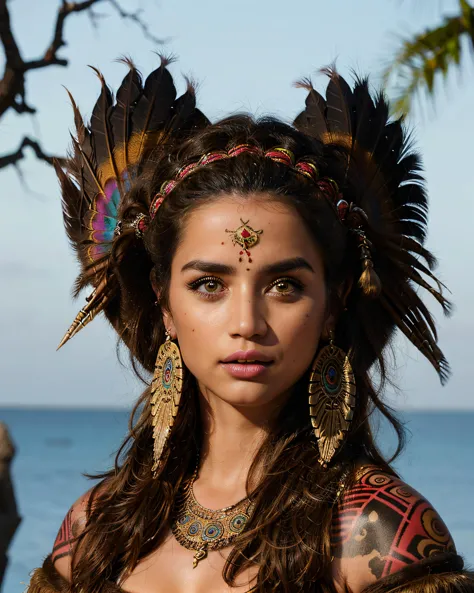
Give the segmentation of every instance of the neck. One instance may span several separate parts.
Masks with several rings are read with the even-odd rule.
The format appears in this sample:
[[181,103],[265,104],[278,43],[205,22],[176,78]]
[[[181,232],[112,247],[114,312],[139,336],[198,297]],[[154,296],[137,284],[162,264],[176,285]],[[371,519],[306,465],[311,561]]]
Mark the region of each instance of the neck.
[[245,407],[238,407],[209,394],[201,394],[201,415],[203,431],[203,439],[200,462],[199,477],[201,484],[206,484],[212,488],[231,490],[235,488],[241,490],[246,484],[248,472],[257,452],[268,434],[271,424],[271,419],[275,412],[274,406]]

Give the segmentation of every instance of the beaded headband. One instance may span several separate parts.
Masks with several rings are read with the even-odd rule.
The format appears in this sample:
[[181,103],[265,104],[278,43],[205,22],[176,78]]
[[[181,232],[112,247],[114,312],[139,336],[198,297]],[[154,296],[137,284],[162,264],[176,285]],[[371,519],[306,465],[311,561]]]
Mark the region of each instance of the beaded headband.
[[[296,161],[292,151],[282,147],[275,147],[265,151],[253,145],[245,143],[236,146],[226,151],[220,151],[204,154],[199,160],[183,166],[178,172],[175,179],[163,182],[159,191],[152,200],[149,211],[150,217],[140,213],[131,224],[138,238],[142,238],[148,226],[149,220],[154,218],[167,195],[174,189],[179,182],[198,168],[217,161],[236,157],[244,153],[267,157],[276,162],[284,164],[312,181],[329,199],[334,204],[339,220],[347,225],[357,238],[357,243],[359,248],[363,271],[359,282],[361,286],[365,286],[365,291],[368,296],[376,297],[380,293],[381,287],[379,279],[373,269],[373,262],[371,252],[372,244],[367,238],[364,227],[368,221],[368,217],[362,209],[343,199],[337,183],[329,177],[319,177],[319,172],[317,167],[313,162],[303,159]],[[346,219],[349,212],[354,215],[349,223]]]
[[[150,205],[150,218],[153,219],[165,198],[175,187],[183,179],[198,168],[220,160],[232,158],[244,153],[253,154],[266,157],[276,162],[284,164],[308,178],[334,202],[340,220],[344,221],[349,205],[347,201],[343,200],[336,182],[329,178],[320,178],[317,166],[312,162],[302,159],[295,162],[295,157],[292,151],[282,147],[275,147],[265,151],[251,144],[240,144],[226,151],[219,151],[205,154],[197,161],[186,165],[181,168],[173,180],[166,180],[161,186],[159,191],[155,196]],[[137,228],[136,232],[141,235],[144,229]]]
[[[356,237],[363,271],[358,283],[364,288],[365,293],[373,298],[379,295],[381,290],[380,280],[374,270],[371,251],[372,245],[368,239],[364,228],[368,220],[367,213],[353,203],[349,203],[343,198],[338,185],[334,180],[328,177],[321,178],[317,167],[314,163],[303,158],[295,162],[295,156],[291,150],[281,147],[274,147],[266,151],[245,142],[226,151],[219,151],[205,154],[197,161],[183,166],[178,172],[175,179],[165,181],[151,203],[150,208],[150,219],[152,220],[166,197],[176,186],[179,182],[198,168],[220,160],[232,158],[244,153],[262,156],[283,164],[311,180],[329,199],[334,204],[339,220],[347,225]],[[147,225],[146,217],[140,214],[134,227],[138,237],[142,237]],[[349,212],[353,214],[350,221],[346,218]]]

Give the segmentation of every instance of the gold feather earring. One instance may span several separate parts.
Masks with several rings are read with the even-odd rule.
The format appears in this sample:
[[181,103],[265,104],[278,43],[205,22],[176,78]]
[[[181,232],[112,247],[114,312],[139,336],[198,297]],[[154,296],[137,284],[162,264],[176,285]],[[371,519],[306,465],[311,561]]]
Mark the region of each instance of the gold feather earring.
[[313,363],[308,389],[309,395],[309,405],[311,421],[318,444],[319,454],[319,462],[324,468],[328,465],[342,443],[345,434],[349,429],[356,401],[356,385],[353,370],[348,357],[344,351],[334,345],[334,333],[330,331],[330,344],[320,350]]
[[152,471],[155,476],[159,467],[164,449],[167,443],[178,412],[182,392],[183,366],[179,347],[171,339],[170,334],[166,330],[166,340],[160,347],[157,357],[151,387],[151,409],[153,429],[153,439],[154,443]]

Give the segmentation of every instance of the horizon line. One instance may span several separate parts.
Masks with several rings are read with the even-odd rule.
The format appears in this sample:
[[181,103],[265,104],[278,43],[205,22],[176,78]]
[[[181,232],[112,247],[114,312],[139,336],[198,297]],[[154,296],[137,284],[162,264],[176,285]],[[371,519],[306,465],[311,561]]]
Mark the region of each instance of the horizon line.
[[[131,412],[134,404],[130,405],[74,405],[76,404],[68,405],[42,404],[0,404],[0,415],[2,410],[39,411],[108,411]],[[421,407],[401,407],[394,410],[396,414],[397,412],[450,413],[474,412],[474,407],[470,408],[456,407],[452,408],[437,407],[433,408]],[[0,422],[2,421],[0,416]]]

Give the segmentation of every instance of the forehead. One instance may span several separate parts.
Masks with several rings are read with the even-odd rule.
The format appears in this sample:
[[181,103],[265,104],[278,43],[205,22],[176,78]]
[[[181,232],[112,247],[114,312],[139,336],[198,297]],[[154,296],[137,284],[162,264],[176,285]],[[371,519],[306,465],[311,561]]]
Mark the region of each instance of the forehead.
[[230,260],[234,263],[239,254],[239,246],[232,243],[232,232],[242,226],[242,221],[247,223],[254,231],[262,231],[257,244],[251,248],[255,263],[267,263],[292,257],[303,257],[314,262],[320,259],[320,253],[317,245],[297,211],[289,204],[281,202],[267,194],[252,194],[243,196],[225,194],[193,210],[183,226],[180,244],[174,258],[180,262],[192,259],[210,259],[214,261]]

